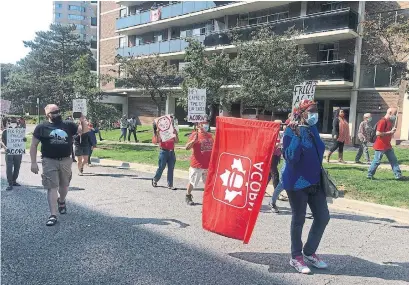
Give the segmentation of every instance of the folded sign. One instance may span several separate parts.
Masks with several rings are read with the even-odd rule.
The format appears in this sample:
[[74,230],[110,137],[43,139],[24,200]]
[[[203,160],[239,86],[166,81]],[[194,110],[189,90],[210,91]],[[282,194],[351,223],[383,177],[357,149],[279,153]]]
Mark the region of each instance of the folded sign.
[[225,117],[217,117],[216,137],[213,148],[209,171],[204,193],[202,218],[203,228],[210,231],[229,237],[241,240],[248,243],[252,233],[262,202],[266,188],[273,153],[280,127],[279,123],[249,120]]

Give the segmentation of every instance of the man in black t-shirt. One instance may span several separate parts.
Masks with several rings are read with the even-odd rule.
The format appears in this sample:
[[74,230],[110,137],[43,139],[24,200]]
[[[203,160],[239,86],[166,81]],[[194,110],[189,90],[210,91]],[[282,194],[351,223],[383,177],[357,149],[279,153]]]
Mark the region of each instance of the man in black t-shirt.
[[[63,121],[58,106],[54,104],[50,104],[45,107],[45,111],[48,121],[38,124],[33,133],[33,138],[30,150],[31,162],[31,171],[36,174],[39,172],[37,161],[37,147],[41,141],[42,165],[43,170],[42,177],[42,184],[48,191],[47,197],[51,215],[45,225],[52,226],[56,224],[57,220],[56,204],[58,204],[58,211],[62,214],[66,214],[66,209],[65,200],[72,175],[71,167],[72,163],[71,154],[72,150],[73,136],[78,132],[78,127],[73,121]],[[84,116],[81,116],[80,120],[82,127],[83,133],[88,132],[89,130]]]

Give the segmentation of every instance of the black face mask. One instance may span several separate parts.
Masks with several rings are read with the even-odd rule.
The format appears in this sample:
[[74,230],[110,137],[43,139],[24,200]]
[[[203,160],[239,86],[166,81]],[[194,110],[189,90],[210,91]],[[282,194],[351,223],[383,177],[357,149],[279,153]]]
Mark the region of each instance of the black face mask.
[[56,114],[58,115],[52,115],[50,118],[53,123],[60,123],[62,122],[62,118],[60,114]]

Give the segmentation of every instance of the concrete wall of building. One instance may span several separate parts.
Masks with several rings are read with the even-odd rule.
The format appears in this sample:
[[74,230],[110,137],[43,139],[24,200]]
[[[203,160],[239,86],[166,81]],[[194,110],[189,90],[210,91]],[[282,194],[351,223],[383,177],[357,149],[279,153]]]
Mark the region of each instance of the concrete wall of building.
[[[318,1],[308,1],[307,8],[307,15],[310,14],[322,12],[322,4],[324,4],[327,2],[323,1],[324,2]],[[348,7],[355,11],[358,11],[359,1],[343,1],[343,8],[347,8]]]
[[[145,125],[147,125],[152,124],[153,120],[157,117],[157,107],[150,97],[129,97],[128,102],[128,113],[130,116],[135,115],[139,120],[140,124]],[[162,104],[162,114],[165,114],[165,101],[163,101]]]

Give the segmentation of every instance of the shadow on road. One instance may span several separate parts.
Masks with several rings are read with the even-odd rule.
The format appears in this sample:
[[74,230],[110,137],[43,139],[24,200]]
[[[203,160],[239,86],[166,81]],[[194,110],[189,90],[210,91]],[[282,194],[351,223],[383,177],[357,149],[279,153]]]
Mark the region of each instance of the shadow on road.
[[82,176],[86,176],[103,177],[121,178],[126,177],[138,177],[138,175],[129,174],[115,173],[93,173],[87,172],[82,174],[84,175]]
[[168,285],[178,284],[221,284],[226,285],[235,284],[291,284],[274,276],[267,276],[262,272],[258,272],[225,258],[213,255],[188,243],[155,232],[151,227],[160,226],[165,228],[170,227],[168,231],[184,231],[190,226],[182,221],[173,219],[129,218],[110,216],[70,202],[68,195],[68,214],[58,216],[59,222],[55,227],[46,227],[45,224],[48,213],[45,191],[35,191],[32,187],[1,195],[2,214],[1,218],[2,228],[2,284],[28,284],[27,280],[32,284],[52,285],[57,284],[160,284]]
[[[322,270],[316,269],[310,266],[313,274],[334,275],[351,276],[378,278],[385,280],[396,280],[409,282],[409,274],[407,270],[408,264],[406,263],[396,263],[390,262],[389,265],[383,265],[375,263],[359,258],[348,255],[341,255],[323,254],[319,256],[329,264],[329,268],[326,270]],[[228,254],[232,257],[249,262],[269,266],[268,271],[272,273],[290,273],[295,271],[289,265],[289,254],[273,253],[239,252]]]

